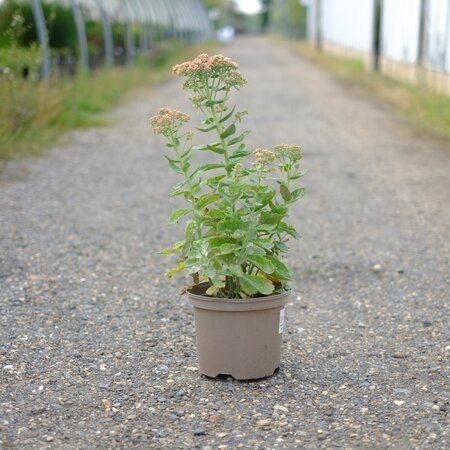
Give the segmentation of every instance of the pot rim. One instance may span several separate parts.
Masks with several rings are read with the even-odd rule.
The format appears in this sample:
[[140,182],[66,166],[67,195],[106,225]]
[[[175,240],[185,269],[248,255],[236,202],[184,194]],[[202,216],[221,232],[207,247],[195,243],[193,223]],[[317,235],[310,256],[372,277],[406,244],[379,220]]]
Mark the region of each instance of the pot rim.
[[[211,310],[224,311],[246,311],[270,309],[284,307],[291,292],[291,290],[278,294],[274,294],[255,298],[235,299],[213,297],[195,293],[191,291],[187,292],[189,300],[194,307]],[[208,285],[207,283],[202,283],[196,286]]]

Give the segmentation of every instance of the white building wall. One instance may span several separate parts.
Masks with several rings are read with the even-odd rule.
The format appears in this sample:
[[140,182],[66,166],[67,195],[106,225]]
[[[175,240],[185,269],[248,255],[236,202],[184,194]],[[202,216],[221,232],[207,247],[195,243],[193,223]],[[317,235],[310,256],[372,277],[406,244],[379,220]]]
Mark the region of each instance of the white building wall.
[[450,0],[429,0],[429,8],[427,12],[426,20],[425,53],[425,63],[436,69],[444,70],[450,72]]
[[[382,72],[392,77],[414,84],[424,84],[440,92],[450,95],[450,0],[427,0],[425,4],[422,66],[419,59],[421,16],[421,0],[381,0],[381,42],[379,66]],[[317,24],[317,5],[321,3],[320,25],[324,50],[345,56],[360,58],[370,68],[373,62],[374,18],[376,0],[301,0],[308,8],[308,36],[315,41]]]
[[370,53],[372,51],[373,41],[374,5],[374,0],[322,0],[322,21],[323,39],[327,41],[347,48]]
[[398,61],[410,63],[416,63],[418,58],[419,31],[420,23],[420,0],[383,0],[382,23],[382,54],[386,57]]

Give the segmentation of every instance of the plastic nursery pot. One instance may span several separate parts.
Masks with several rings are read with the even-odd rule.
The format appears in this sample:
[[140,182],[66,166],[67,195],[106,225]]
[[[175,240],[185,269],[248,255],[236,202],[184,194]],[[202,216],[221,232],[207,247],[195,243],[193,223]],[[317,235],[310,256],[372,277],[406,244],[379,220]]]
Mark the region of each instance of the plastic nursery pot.
[[205,292],[208,286],[201,283],[188,293],[189,300],[194,308],[196,339],[200,373],[212,378],[222,375],[229,375],[238,380],[256,379],[271,376],[280,365],[282,335],[284,327],[284,309],[290,292],[252,299],[226,299],[206,296]]

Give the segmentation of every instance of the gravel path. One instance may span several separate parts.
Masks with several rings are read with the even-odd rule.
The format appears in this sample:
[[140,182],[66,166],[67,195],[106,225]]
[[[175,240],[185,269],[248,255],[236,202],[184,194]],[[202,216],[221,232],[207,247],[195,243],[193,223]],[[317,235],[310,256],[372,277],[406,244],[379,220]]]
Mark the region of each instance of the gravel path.
[[112,126],[75,132],[45,157],[10,164],[0,178],[0,324],[0,429],[2,448],[159,448],[289,448],[355,448],[450,449],[448,292],[450,145],[415,131],[384,107],[281,46],[259,38],[241,39],[223,52],[237,60],[251,83],[240,93],[239,106],[251,110],[246,124],[253,129],[249,142],[250,146],[267,146],[284,141],[303,144],[308,175],[304,180],[309,192],[291,216],[305,238],[293,245],[289,260],[296,272],[283,346],[283,367],[273,378],[255,382],[237,382],[230,379],[210,380],[197,374],[192,312],[185,298],[175,295],[182,278],[165,281],[161,275],[171,264],[170,258],[155,256],[155,252],[181,235],[182,230],[165,224],[166,217],[179,200],[166,198],[175,177],[166,169],[162,141],[151,133],[146,119],[164,105],[191,111],[184,94],[179,94],[179,80],[175,78],[110,114]]

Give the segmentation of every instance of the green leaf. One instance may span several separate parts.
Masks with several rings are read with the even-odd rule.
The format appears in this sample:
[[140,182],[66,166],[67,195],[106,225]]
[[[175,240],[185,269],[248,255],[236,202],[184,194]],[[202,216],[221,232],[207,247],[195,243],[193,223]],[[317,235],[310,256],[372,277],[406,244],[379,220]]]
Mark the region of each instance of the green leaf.
[[222,100],[206,100],[203,104],[208,107],[211,107],[217,104],[220,104],[224,102],[224,99],[220,99]]
[[242,248],[239,245],[231,243],[227,243],[215,248],[215,254],[218,256],[226,255],[236,253]]
[[265,249],[262,248],[255,245],[251,245],[246,248],[246,254],[249,255],[249,254],[256,255],[262,255],[262,256],[266,255],[266,253]]
[[191,212],[192,212],[192,209],[190,208],[181,208],[172,212],[172,213],[168,218],[167,220],[169,224],[174,224],[178,222],[182,217]]
[[197,200],[195,204],[195,209],[200,210],[209,204],[214,202],[220,198],[220,195],[216,193],[205,193]]
[[217,277],[213,277],[211,281],[212,281],[213,285],[218,288],[222,288],[225,287],[225,281],[223,279],[216,276]]
[[186,225],[185,232],[185,243],[182,250],[183,254],[187,254],[187,252],[191,249],[194,239],[196,225],[194,221],[188,221]]
[[292,270],[289,268],[275,256],[271,255],[266,257],[271,261],[275,269],[271,276],[279,280],[291,280],[293,275]]
[[282,183],[280,185],[280,192],[283,199],[283,200],[287,202],[291,200],[292,196],[286,184]]
[[250,255],[246,255],[246,258],[249,262],[257,267],[264,272],[270,274],[276,269],[270,260],[264,256],[258,255],[252,255],[248,254]]
[[244,277],[239,277],[239,281],[244,292],[249,295],[253,295],[259,293],[265,295],[270,295],[274,291],[274,287],[273,283],[269,280],[261,276],[244,274]]
[[233,161],[242,159],[243,157],[247,156],[251,153],[244,145],[244,148],[241,148],[241,147],[234,152],[229,158],[229,160]]
[[298,200],[304,196],[306,192],[306,188],[298,188],[291,192],[291,197],[292,195],[291,201],[293,202]]
[[169,164],[169,165],[176,173],[183,174],[183,172],[179,166],[179,161],[177,160],[172,159],[165,155],[164,155],[167,160],[168,160]]
[[294,180],[302,178],[306,173],[307,172],[302,172],[295,174],[291,176],[291,180]]
[[271,207],[271,212],[272,214],[276,214],[283,217],[284,216],[286,215],[288,211],[288,207],[284,205],[275,205]]
[[263,232],[271,232],[277,228],[277,224],[260,224],[259,226],[258,224],[257,230]]
[[211,131],[217,127],[215,124],[214,125],[207,127],[204,128],[196,127],[196,129],[202,132],[207,132]]
[[215,153],[223,155],[224,153],[225,155],[225,150],[222,148],[214,146],[208,146],[208,150],[209,150]]
[[222,179],[226,177],[226,175],[218,175],[213,177],[212,177],[207,180],[206,179],[206,184],[211,187],[216,188],[219,183]]
[[254,239],[252,242],[256,245],[264,249],[270,250],[273,248],[274,244],[272,240],[270,239],[263,238],[261,239]]
[[231,274],[238,277],[242,277],[244,274],[244,273],[241,266],[239,265],[233,264],[229,266],[229,270]]
[[274,213],[271,211],[267,212],[265,212],[261,214],[260,219],[261,224],[278,224],[279,221],[283,219],[284,215]]
[[222,164],[205,164],[198,167],[197,172],[203,172],[224,167],[224,165]]
[[171,247],[163,249],[158,252],[160,254],[170,254],[175,253],[181,250],[185,243],[185,240],[181,240],[183,241],[179,241],[172,245]]
[[210,209],[207,213],[206,215],[208,218],[217,219],[225,218],[225,214],[223,211],[216,209]]
[[278,225],[278,230],[286,233],[290,235],[296,239],[299,239],[301,236],[293,226],[283,221]]
[[184,189],[177,189],[173,191],[169,194],[170,197],[174,197],[180,195],[188,193],[190,193],[190,190]]
[[218,225],[217,229],[221,232],[232,233],[236,231],[245,229],[246,228],[245,224],[241,221],[236,219],[227,219],[223,221],[218,223]]
[[167,271],[165,274],[166,277],[171,278],[174,274],[179,272],[183,270],[184,270],[184,265],[180,264]]
[[184,152],[181,154],[180,158],[182,159],[187,157],[188,160],[191,156],[190,153],[191,155],[192,149],[190,148],[188,149]]
[[228,120],[233,114],[236,106],[234,106],[230,112],[219,121],[219,123],[222,123]]
[[216,271],[213,266],[208,266],[204,269],[204,273],[207,277],[211,278],[215,276],[216,275]]
[[221,146],[221,142],[215,142],[215,143],[197,146],[192,147],[192,150],[207,151],[212,151],[219,154],[223,154],[226,152],[219,146]]
[[236,132],[236,127],[234,124],[230,124],[220,135],[220,139],[224,139],[230,136]]
[[249,132],[244,132],[242,133],[236,137],[232,139],[228,142],[228,145],[231,146],[243,141],[247,135],[248,133]]
[[275,248],[282,252],[287,252],[288,250],[288,246],[282,241],[275,241],[274,244]]
[[216,237],[209,239],[208,243],[210,248],[213,248],[221,246],[225,244],[235,244],[236,242],[236,240],[232,238],[228,237]]

